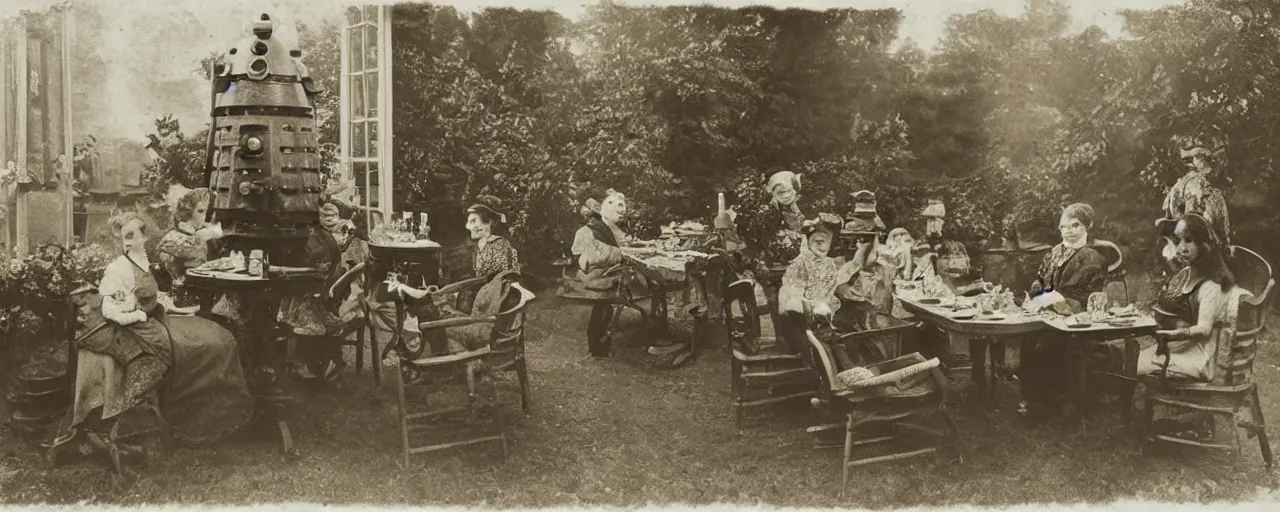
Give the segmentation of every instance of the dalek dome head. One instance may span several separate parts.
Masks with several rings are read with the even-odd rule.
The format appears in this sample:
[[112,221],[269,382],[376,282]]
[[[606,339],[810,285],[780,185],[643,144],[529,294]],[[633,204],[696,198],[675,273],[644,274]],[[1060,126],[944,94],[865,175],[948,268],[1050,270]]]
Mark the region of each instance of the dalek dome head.
[[219,76],[260,81],[269,77],[282,80],[299,81],[309,78],[309,73],[301,61],[302,53],[296,46],[284,42],[276,32],[275,22],[269,14],[263,13],[251,22],[252,34],[236,42],[225,54],[224,63],[215,70],[215,74]]

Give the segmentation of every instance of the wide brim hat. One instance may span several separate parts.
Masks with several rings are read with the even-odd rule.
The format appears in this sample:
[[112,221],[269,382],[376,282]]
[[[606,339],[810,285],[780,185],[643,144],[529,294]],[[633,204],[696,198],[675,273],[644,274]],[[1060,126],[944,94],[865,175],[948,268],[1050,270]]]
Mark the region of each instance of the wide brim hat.
[[820,213],[815,219],[808,219],[803,222],[801,229],[801,233],[807,237],[819,229],[829,231],[833,236],[841,234],[843,225],[839,217],[829,213]]

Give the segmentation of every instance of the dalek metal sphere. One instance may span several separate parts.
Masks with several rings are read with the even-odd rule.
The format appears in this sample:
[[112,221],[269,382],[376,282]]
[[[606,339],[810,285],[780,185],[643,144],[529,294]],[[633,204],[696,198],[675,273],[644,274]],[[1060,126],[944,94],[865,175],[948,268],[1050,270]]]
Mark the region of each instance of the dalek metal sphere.
[[211,120],[207,152],[207,182],[213,196],[210,212],[223,225],[225,249],[260,248],[282,252],[281,256],[301,253],[308,237],[319,226],[318,209],[322,191],[314,106],[315,97],[323,91],[313,82],[297,48],[290,47],[274,35],[272,19],[263,13],[252,25],[252,35],[241,40],[227,52],[224,62],[216,66],[212,75]]

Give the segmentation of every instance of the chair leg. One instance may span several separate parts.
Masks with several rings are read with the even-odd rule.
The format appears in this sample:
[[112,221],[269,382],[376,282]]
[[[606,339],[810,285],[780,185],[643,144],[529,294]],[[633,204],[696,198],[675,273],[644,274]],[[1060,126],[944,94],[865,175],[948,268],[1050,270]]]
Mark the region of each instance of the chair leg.
[[375,386],[375,388],[381,388],[381,372],[383,364],[382,360],[384,356],[380,351],[378,341],[377,331],[372,325],[368,325],[369,339],[371,363]]
[[848,414],[846,421],[846,429],[842,463],[842,481],[841,488],[838,494],[842,498],[847,487],[849,476],[850,458],[851,460],[854,440],[855,420],[853,414]]
[[741,403],[742,385],[741,381],[742,363],[735,358],[731,359],[731,378],[732,404],[735,420],[735,427],[741,427],[743,416],[743,412]]
[[401,370],[401,362],[397,359],[395,370],[395,377],[397,386],[397,400],[400,424],[402,443],[402,451],[404,468],[408,469],[410,462],[409,434],[404,385],[403,374]]
[[363,359],[365,343],[365,329],[361,327],[356,331],[357,342],[355,346],[355,356],[356,368],[355,370],[357,378],[361,377],[363,369]]
[[492,398],[491,405],[494,409],[495,418],[499,432],[499,438],[501,445],[503,461],[507,460],[509,454],[506,434],[505,415],[504,408],[498,398],[498,394],[496,380],[492,374],[486,374]]
[[1152,434],[1154,414],[1153,408],[1155,404],[1150,395],[1150,390],[1147,390],[1146,396],[1142,398],[1144,407],[1140,412],[1137,426],[1136,424],[1135,448],[1139,455],[1144,454],[1152,439]]
[[1259,446],[1264,463],[1267,468],[1271,468],[1273,463],[1273,457],[1266,430],[1266,425],[1259,399],[1257,387],[1255,386],[1251,393],[1251,418],[1257,427],[1257,434]]
[[516,367],[518,376],[521,396],[521,406],[523,412],[528,413],[530,404],[529,379],[528,373],[527,360],[522,356],[518,362]]

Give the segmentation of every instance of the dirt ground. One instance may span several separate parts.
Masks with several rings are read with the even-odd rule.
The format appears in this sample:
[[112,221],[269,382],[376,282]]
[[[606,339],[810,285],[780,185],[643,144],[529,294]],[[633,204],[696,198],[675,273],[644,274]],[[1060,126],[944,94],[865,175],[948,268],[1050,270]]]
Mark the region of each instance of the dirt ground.
[[[383,386],[375,389],[368,369],[358,378],[349,369],[340,386],[300,400],[292,412],[292,428],[302,452],[294,461],[282,456],[276,431],[269,425],[203,449],[180,448],[170,456],[152,458],[132,488],[118,490],[108,468],[97,459],[50,469],[39,451],[6,430],[0,431],[0,503],[162,503],[246,505],[273,502],[344,504],[473,505],[496,507],[542,507],[586,504],[636,506],[652,503],[889,507],[969,504],[983,506],[1060,502],[1098,503],[1141,498],[1186,501],[1278,499],[1280,472],[1263,470],[1256,442],[1246,442],[1244,460],[1235,467],[1228,456],[1178,448],[1143,457],[1136,456],[1114,410],[1098,412],[1084,427],[1029,423],[1013,412],[1018,399],[1016,385],[1002,384],[999,411],[989,416],[958,402],[953,408],[963,437],[953,453],[856,468],[844,498],[838,499],[840,450],[815,448],[805,428],[820,419],[808,403],[787,404],[753,413],[741,430],[734,427],[729,402],[729,360],[722,346],[706,350],[697,361],[674,370],[645,364],[641,355],[627,352],[611,360],[592,360],[587,354],[583,332],[589,308],[546,296],[532,306],[528,344],[533,400],[528,416],[518,413],[518,396],[510,379],[502,388],[514,421],[510,457],[503,463],[497,444],[471,446],[419,456],[409,470],[397,467],[400,445],[394,386],[384,373]],[[1274,342],[1262,346],[1256,373],[1273,436],[1280,413],[1280,352]]]

